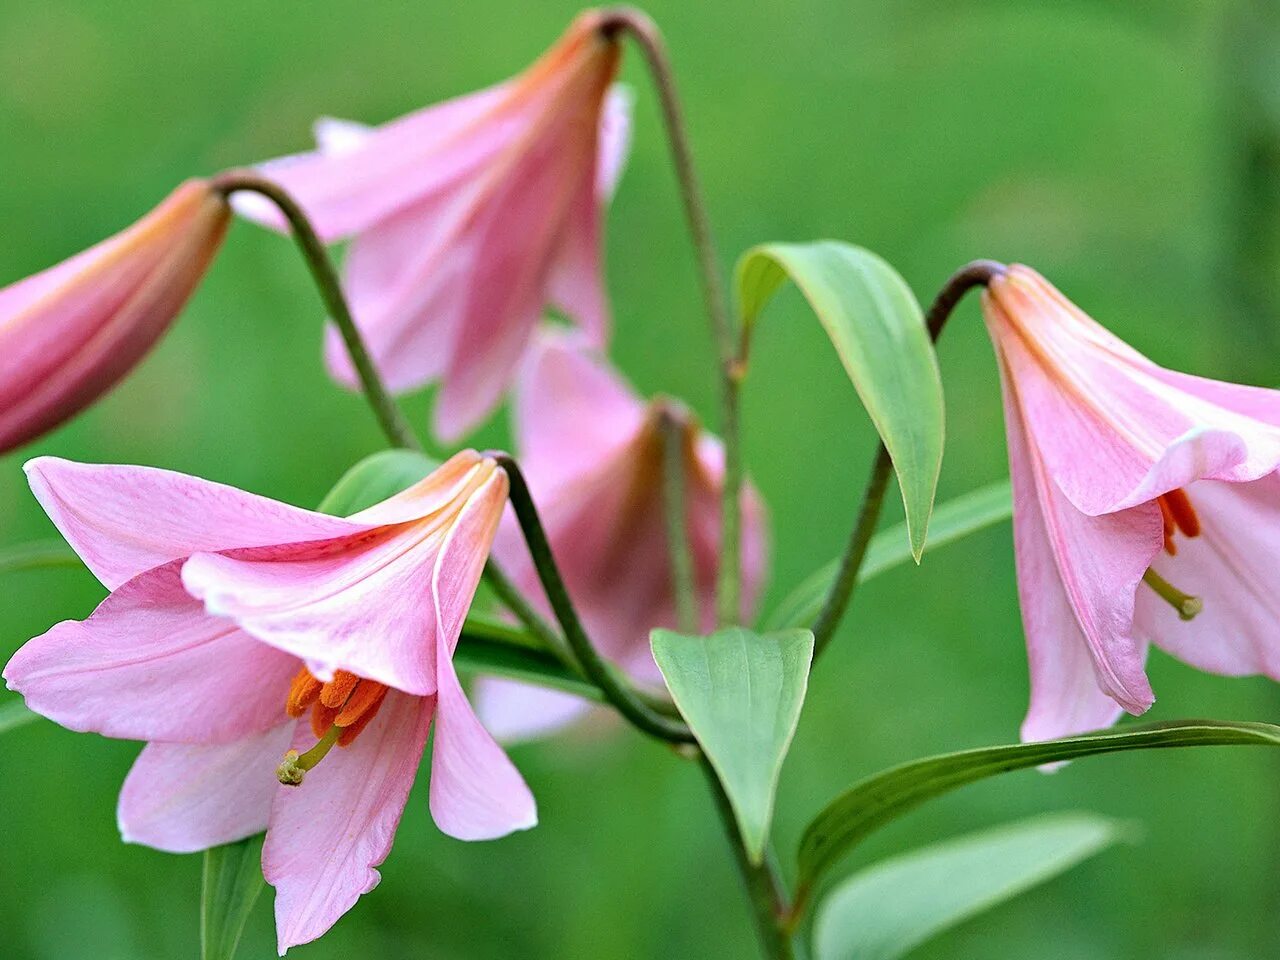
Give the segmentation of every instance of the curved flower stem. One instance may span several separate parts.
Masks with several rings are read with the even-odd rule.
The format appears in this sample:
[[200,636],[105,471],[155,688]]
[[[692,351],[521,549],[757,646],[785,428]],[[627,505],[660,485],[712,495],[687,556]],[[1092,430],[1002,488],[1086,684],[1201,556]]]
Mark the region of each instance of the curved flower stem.
[[507,453],[490,451],[485,454],[492,457],[506,473],[510,482],[510,499],[547,599],[586,678],[596,685],[620,714],[639,729],[657,738],[674,743],[691,743],[694,739],[686,724],[654,709],[599,655],[584,631],[558,569],[548,540],[522,472],[514,459]]
[[714,798],[717,811],[733,848],[737,865],[748,894],[762,949],[769,960],[792,960],[794,952],[787,926],[790,910],[787,895],[768,855],[761,864],[753,864],[748,855],[729,799],[714,769],[704,755],[700,755],[699,764],[705,775]]
[[[859,570],[876,527],[888,482],[892,472],[892,462],[886,447],[880,442],[865,488],[857,519],[840,561],[838,570],[813,629],[815,640],[814,656],[815,660],[831,641],[852,598]],[[994,277],[1004,272],[1004,264],[989,260],[978,260],[967,264],[950,277],[939,292],[925,317],[926,327],[932,340],[936,342],[953,310],[966,293],[975,287],[984,286]]]
[[738,400],[741,371],[735,348],[735,332],[719,271],[717,254],[694,161],[672,68],[660,30],[650,17],[635,8],[620,7],[605,11],[601,29],[608,36],[624,33],[630,35],[642,52],[657,91],[689,233],[695,250],[705,308],[716,344],[721,370],[722,435],[725,452],[725,469],[722,499],[722,546],[717,588],[717,619],[722,625],[740,619],[741,570],[740,565],[741,508],[739,495],[742,475]]
[[685,457],[687,429],[668,406],[662,405],[658,410],[659,428],[663,443],[663,503],[669,552],[672,571],[672,586],[676,602],[677,622],[682,633],[697,634],[700,620],[695,589],[693,563],[687,532]]
[[393,446],[410,449],[421,449],[421,444],[382,382],[354,321],[342,290],[340,280],[324,246],[303,210],[291,196],[277,184],[250,171],[229,171],[213,178],[212,185],[227,196],[239,191],[255,193],[269,199],[286,218],[331,318],[338,327],[361,383],[362,390],[388,440]]

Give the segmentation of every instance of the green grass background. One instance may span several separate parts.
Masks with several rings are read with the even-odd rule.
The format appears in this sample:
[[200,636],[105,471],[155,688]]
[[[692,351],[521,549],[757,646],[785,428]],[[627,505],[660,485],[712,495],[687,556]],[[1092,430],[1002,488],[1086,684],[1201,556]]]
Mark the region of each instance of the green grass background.
[[[841,237],[872,247],[898,266],[924,300],[959,263],[983,255],[1034,264],[1107,325],[1164,364],[1276,386],[1275,316],[1239,313],[1228,276],[1241,115],[1231,85],[1246,67],[1223,27],[1232,4],[1189,0],[897,0],[767,0],[751,4],[657,0],[648,7],[669,34],[724,265],[756,241]],[[183,177],[299,149],[321,112],[375,122],[514,73],[557,35],[576,8],[564,2],[0,0],[0,283],[19,278],[81,249],[134,219]],[[301,958],[720,958],[753,956],[750,920],[697,771],[628,731],[604,730],[513,751],[540,801],[541,827],[503,842],[467,845],[441,836],[431,825],[421,778],[379,887]],[[1082,807],[1142,822],[1145,841],[1113,852],[922,949],[920,957],[1218,960],[1280,956],[1280,758],[1263,751],[1206,750],[1084,760],[1055,775],[1016,773],[927,806],[877,837],[853,862],[1038,811]],[[173,333],[123,387],[75,423],[0,463],[0,544],[51,536],[52,529],[28,493],[19,466],[32,453],[172,467],[308,506],[352,463],[380,443],[361,400],[332,388],[320,365],[320,306],[289,243],[242,223]],[[834,792],[875,768],[927,753],[1015,739],[1027,683],[1007,524],[880,579],[864,591],[813,684],[779,794],[778,837],[787,862],[802,825]],[[120,844],[114,825],[115,794],[137,748],[40,723],[0,740],[0,956],[17,960],[161,960],[196,956],[200,860]],[[849,526],[874,437],[828,344],[794,292],[769,309],[745,398],[746,455],[775,523],[772,599],[837,551]],[[615,358],[641,390],[680,394],[712,420],[716,407],[710,348],[653,99],[633,52],[624,73],[638,87],[635,150],[610,218],[608,275],[616,312]],[[995,370],[975,304],[964,304],[939,350],[950,409],[942,497],[1003,477],[1006,465]],[[1271,682],[1203,677],[1157,653],[1150,667],[1159,701],[1150,716],[1280,720],[1280,691]],[[0,656],[60,619],[85,616],[102,594],[87,573],[16,573],[0,584]],[[269,891],[249,922],[242,957],[274,956]],[[496,417],[477,442],[505,442],[505,416]],[[414,397],[409,412],[424,425],[428,398]]]

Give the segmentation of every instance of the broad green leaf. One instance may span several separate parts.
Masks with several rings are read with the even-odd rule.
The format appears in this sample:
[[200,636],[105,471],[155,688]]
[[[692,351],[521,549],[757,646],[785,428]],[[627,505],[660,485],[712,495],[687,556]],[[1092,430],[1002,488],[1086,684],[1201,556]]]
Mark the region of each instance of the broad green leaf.
[[1089,813],[1064,813],[1037,817],[943,842],[883,861],[848,878],[830,892],[819,907],[814,928],[814,948],[817,960],[897,960],[930,938],[1048,880],[1125,838],[1132,832],[1126,825]]
[[0,704],[0,734],[26,725],[38,719],[39,715],[28,709],[20,698],[16,697]]
[[868,250],[837,241],[821,241],[804,244],[767,244],[749,250],[738,263],[736,282],[745,339],[760,312],[788,277],[798,286],[822,324],[892,458],[903,497],[911,552],[918,562],[923,550],[942,457],[944,436],[943,394],[937,361],[918,302],[906,282],[886,261]]
[[801,895],[808,895],[819,876],[873,831],[932,798],[981,779],[1014,770],[1061,762],[1091,755],[1132,750],[1217,745],[1253,745],[1280,746],[1280,727],[1271,724],[1201,720],[1192,720],[1129,726],[1050,741],[980,748],[916,760],[873,775],[841,794],[810,823],[801,839],[798,855]]
[[797,630],[761,635],[740,627],[728,627],[706,637],[687,636],[662,629],[651,632],[651,649],[675,702],[723,784],[734,811],[749,855],[759,863],[768,834],[779,773],[798,721],[806,689],[814,642],[811,631]]
[[[1008,518],[1012,511],[1009,481],[1004,480],[962,495],[936,508],[929,526],[928,550],[946,545]],[[837,572],[839,560],[832,560],[807,578],[782,601],[765,622],[764,629],[775,630],[812,624],[816,619]],[[871,541],[857,580],[862,582],[903,563],[911,557],[905,534],[905,524],[898,524],[875,535]]]
[[349,469],[325,497],[317,509],[321,512],[337,516],[349,516],[401,492],[425,477],[439,465],[421,452],[399,449],[380,451],[364,458]]
[[6,573],[32,569],[82,566],[81,562],[76,554],[62,541],[42,541],[13,545],[0,549],[0,573]]
[[263,837],[260,835],[210,849],[204,855],[201,907],[201,960],[231,960],[235,955],[246,921],[264,885],[261,864]]

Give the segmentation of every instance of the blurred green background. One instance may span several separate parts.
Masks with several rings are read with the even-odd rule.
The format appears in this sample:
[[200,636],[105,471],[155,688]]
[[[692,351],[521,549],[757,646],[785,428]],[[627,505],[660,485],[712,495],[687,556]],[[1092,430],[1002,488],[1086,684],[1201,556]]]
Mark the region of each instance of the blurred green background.
[[[748,4],[655,0],[648,7],[669,36],[725,266],[755,241],[836,236],[868,245],[894,262],[926,301],[952,268],[979,255],[1035,264],[1096,316],[1163,364],[1276,386],[1276,175],[1280,31],[1264,7],[1192,0],[897,0],[796,0]],[[378,121],[514,73],[554,39],[576,9],[569,3],[312,1],[2,0],[0,29],[0,283],[19,278],[85,247],[140,215],[181,178],[302,148],[319,113]],[[416,789],[382,882],[321,942],[294,951],[302,958],[713,958],[754,956],[750,922],[698,772],[637,735],[610,729],[513,751],[540,800],[541,827],[505,841],[467,846],[439,835],[426,812],[425,776]],[[1266,752],[1205,750],[1084,760],[1055,775],[1011,774],[930,805],[873,839],[860,860],[1038,811],[1082,807],[1142,822],[1146,836],[935,942],[920,957],[1229,959],[1280,956],[1280,759]],[[171,336],[124,386],[74,424],[0,463],[0,544],[49,537],[53,531],[25,488],[19,465],[32,453],[173,467],[308,506],[380,438],[360,399],[333,389],[320,367],[319,303],[289,243],[243,223]],[[779,839],[785,855],[809,816],[837,790],[870,771],[917,755],[1015,739],[1027,686],[1007,524],[873,582],[814,681],[779,796]],[[0,758],[0,956],[14,960],[161,960],[196,956],[200,860],[120,844],[114,827],[115,794],[137,748],[39,723],[4,736]],[[840,547],[851,519],[874,437],[829,346],[795,294],[786,294],[763,323],[745,401],[747,460],[772,509],[775,533],[772,601]],[[677,393],[714,418],[711,355],[653,99],[633,51],[624,72],[639,90],[634,153],[610,218],[609,279],[616,312],[616,359],[642,390]],[[960,309],[940,350],[950,409],[943,498],[1006,473],[995,370],[974,302]],[[1203,677],[1155,652],[1153,716],[1280,720],[1280,691],[1272,682]],[[102,590],[83,572],[12,574],[0,592],[0,656],[60,619],[88,614]],[[250,920],[242,956],[274,956],[269,891]],[[505,416],[497,417],[478,442],[504,443]],[[409,410],[423,424],[428,399],[414,397]]]

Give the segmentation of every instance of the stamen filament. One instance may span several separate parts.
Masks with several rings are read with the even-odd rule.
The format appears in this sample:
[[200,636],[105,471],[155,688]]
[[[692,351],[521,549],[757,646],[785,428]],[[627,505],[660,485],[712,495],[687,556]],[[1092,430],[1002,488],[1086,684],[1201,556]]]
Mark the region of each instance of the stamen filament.
[[1179,590],[1158,574],[1150,567],[1143,576],[1143,581],[1159,596],[1175,609],[1182,620],[1189,621],[1202,612],[1204,605],[1202,599]]
[[277,778],[281,784],[292,786],[300,785],[303,781],[306,772],[316,766],[327,754],[343,733],[343,729],[335,724],[331,726],[314,746],[301,755],[295,750],[288,751],[277,769]]

